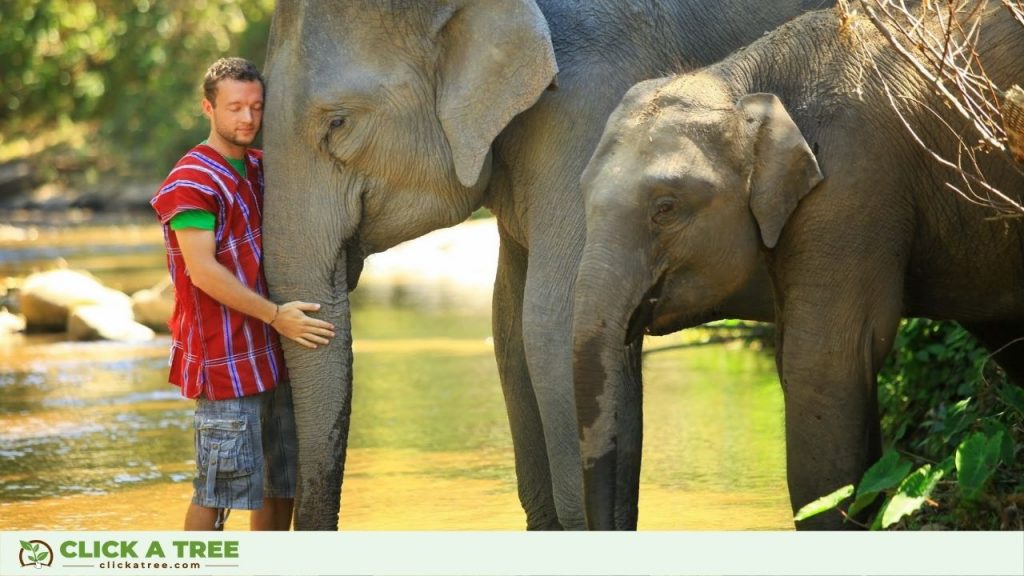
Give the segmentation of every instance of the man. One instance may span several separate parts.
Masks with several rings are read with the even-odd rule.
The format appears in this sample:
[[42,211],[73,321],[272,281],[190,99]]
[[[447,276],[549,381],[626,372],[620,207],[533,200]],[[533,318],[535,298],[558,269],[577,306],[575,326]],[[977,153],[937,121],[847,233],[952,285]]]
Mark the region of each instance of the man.
[[262,236],[263,176],[261,151],[249,148],[261,128],[264,88],[259,71],[242,58],[223,58],[214,63],[205,74],[202,110],[212,124],[208,140],[192,149],[177,163],[151,202],[164,228],[169,270],[175,287],[175,309],[170,322],[172,337],[170,382],[179,386],[184,396],[197,399],[195,414],[196,468],[193,499],[185,519],[185,530],[221,529],[230,509],[253,509],[249,526],[254,530],[289,529],[295,488],[296,444],[291,398],[278,333],[312,349],[329,343],[335,332],[329,323],[306,316],[320,305],[296,301],[279,305],[269,300],[262,267]]

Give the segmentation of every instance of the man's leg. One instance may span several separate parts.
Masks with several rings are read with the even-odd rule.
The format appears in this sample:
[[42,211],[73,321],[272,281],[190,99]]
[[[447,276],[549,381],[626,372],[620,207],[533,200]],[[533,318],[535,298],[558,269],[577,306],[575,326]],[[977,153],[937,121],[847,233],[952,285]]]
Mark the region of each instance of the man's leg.
[[185,519],[185,530],[223,530],[231,509],[254,509],[263,502],[262,479],[262,453],[260,427],[260,416],[261,397],[254,396],[213,401],[202,398],[197,400],[194,426],[195,430],[196,474],[193,480],[193,498]]
[[184,526],[184,530],[189,531],[203,530],[204,531],[211,531],[215,529],[216,521],[220,509],[203,507],[193,502],[190,505],[186,514]]
[[250,529],[254,531],[269,530],[286,531],[290,529],[292,519],[293,505],[294,500],[291,498],[265,498],[261,509],[253,510],[250,519]]

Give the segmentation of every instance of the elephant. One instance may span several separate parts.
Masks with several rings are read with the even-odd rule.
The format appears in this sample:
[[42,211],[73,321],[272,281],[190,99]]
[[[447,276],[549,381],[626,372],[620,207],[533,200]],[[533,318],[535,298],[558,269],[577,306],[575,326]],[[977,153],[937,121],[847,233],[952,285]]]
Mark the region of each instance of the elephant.
[[[991,209],[968,201],[945,186],[959,177],[933,158],[929,150],[955,158],[952,129],[965,134],[965,121],[940,102],[923,80],[863,16],[844,21],[836,9],[803,15],[716,64],[688,73],[645,81],[633,86],[615,110],[582,177],[587,236],[575,287],[574,376],[588,527],[614,528],[614,462],[617,445],[620,355],[646,333],[665,334],[737,314],[736,299],[750,298],[776,321],[776,363],[784,398],[787,480],[793,510],[848,484],[856,484],[882,451],[875,380],[903,316],[959,321],[997,354],[995,358],[1018,384],[1024,377],[1024,290],[1024,222],[991,218]],[[1024,77],[1024,30],[1006,11],[986,8],[979,42],[980,63],[999,87]],[[988,182],[1020,202],[1024,191],[1022,172],[1003,156],[978,155]],[[855,528],[835,511],[796,523],[798,529]],[[883,74],[892,90],[907,96],[899,108],[914,132],[908,131],[875,74]],[[878,68],[866,67],[865,52]]]
[[[495,353],[512,436],[519,496],[528,529],[584,529],[583,489],[572,380],[572,314],[574,277],[583,251],[586,224],[578,180],[600,136],[605,121],[630,85],[683,66],[711,64],[803,11],[833,3],[821,0],[728,0],[716,2],[665,0],[358,0],[340,1],[278,2],[272,20],[264,73],[266,79],[264,256],[270,294],[277,302],[298,299],[323,303],[319,316],[336,326],[337,338],[313,351],[284,343],[297,418],[299,471],[295,521],[296,529],[337,529],[353,391],[349,292],[356,286],[364,257],[437,229],[458,224],[483,205],[496,215],[501,243],[491,311]],[[624,353],[624,405],[634,414],[621,434],[617,527],[635,528],[641,435],[639,346]]]

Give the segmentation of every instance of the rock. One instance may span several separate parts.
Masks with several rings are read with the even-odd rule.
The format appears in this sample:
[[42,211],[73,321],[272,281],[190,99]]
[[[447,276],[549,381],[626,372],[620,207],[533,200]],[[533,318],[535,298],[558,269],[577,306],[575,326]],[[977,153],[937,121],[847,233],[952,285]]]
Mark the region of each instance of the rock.
[[62,269],[34,274],[25,279],[18,296],[28,331],[67,331],[69,338],[75,340],[93,340],[97,339],[135,342],[149,340],[155,336],[152,330],[134,321],[131,298],[119,291],[103,286],[96,278],[85,272]]
[[85,272],[62,269],[33,274],[24,280],[19,295],[20,305],[29,331],[67,331],[70,338],[76,340],[102,339],[124,341],[143,341],[155,337],[152,330],[134,321],[131,298],[119,291],[103,286],[96,278]]
[[150,340],[155,337],[153,330],[134,321],[130,306],[122,306],[106,304],[80,305],[74,308],[68,318],[67,325],[68,338],[75,340],[109,340],[127,342],[138,342]]
[[0,308],[0,337],[10,334],[24,331],[26,324],[24,316],[10,313],[6,308]]
[[165,280],[153,287],[135,292],[132,296],[132,309],[136,321],[156,331],[165,333],[169,331],[168,323],[174,309],[174,289],[169,275]]
[[[106,302],[116,298],[110,292],[115,292],[105,287],[94,277],[86,272],[61,269],[32,274],[27,277],[23,283],[19,294],[20,308],[26,319],[27,329],[31,331],[65,331],[70,310],[76,306]],[[130,299],[127,304],[130,310]]]

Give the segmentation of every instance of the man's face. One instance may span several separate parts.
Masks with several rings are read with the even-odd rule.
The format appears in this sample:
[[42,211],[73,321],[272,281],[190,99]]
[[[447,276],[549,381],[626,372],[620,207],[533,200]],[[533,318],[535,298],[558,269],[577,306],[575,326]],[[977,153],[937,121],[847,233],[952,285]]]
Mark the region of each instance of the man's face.
[[229,79],[218,81],[214,104],[204,98],[203,105],[204,112],[211,119],[214,128],[220,137],[237,146],[246,147],[253,143],[261,127],[263,108],[263,87],[259,81],[240,81]]

